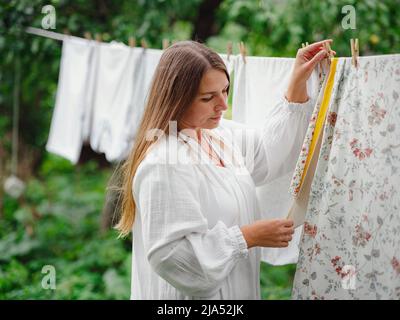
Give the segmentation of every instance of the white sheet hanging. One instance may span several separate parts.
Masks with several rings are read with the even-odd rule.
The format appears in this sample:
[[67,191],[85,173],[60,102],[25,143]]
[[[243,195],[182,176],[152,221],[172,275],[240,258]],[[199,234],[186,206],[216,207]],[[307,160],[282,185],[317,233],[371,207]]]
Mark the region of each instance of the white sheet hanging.
[[[232,111],[232,119],[251,127],[258,128],[262,126],[263,119],[272,115],[274,111],[273,108],[285,93],[287,88],[295,60],[294,58],[276,58],[254,57],[246,57],[246,64],[239,55],[234,64],[234,89]],[[284,218],[289,210],[291,204],[292,198],[288,192],[292,176],[292,172],[289,174],[281,177],[269,183],[256,188],[257,195],[261,210],[265,218]],[[283,265],[297,262],[299,251],[299,244],[301,233],[301,227],[297,228],[288,248],[262,248],[262,260],[273,265]],[[316,101],[320,87],[320,81],[319,70],[315,69],[307,83],[307,88],[308,94],[312,101]]]
[[121,43],[101,43],[99,46],[99,56],[98,71],[94,98],[93,115],[93,120],[90,138],[90,144],[93,150],[97,152],[103,152],[107,155],[113,143],[118,143],[115,140],[115,132],[121,124],[118,120],[124,106],[128,104],[130,99],[129,88],[125,86],[129,77],[127,70],[129,68],[131,51],[129,47]]
[[88,42],[92,48],[89,60],[87,84],[87,90],[85,96],[86,101],[85,104],[86,106],[83,117],[83,123],[82,134],[84,143],[90,142],[90,138],[93,122],[93,111],[97,80],[98,75],[98,71],[100,48],[100,44],[98,41],[90,40]]
[[135,58],[137,60],[134,75],[131,104],[124,122],[121,123],[124,131],[122,135],[122,140],[126,147],[121,157],[126,159],[131,149],[141,120],[143,115],[146,101],[147,100],[153,76],[162,54],[163,50],[136,48],[140,52],[140,56]]
[[74,164],[78,163],[83,141],[82,129],[83,125],[83,118],[85,111],[88,107],[86,99],[86,95],[88,88],[89,62],[91,54],[93,48],[87,40],[74,37],[65,37],[63,43],[59,77],[56,99],[48,140],[46,146],[46,150],[70,160]]
[[231,74],[233,70],[234,66],[234,62],[237,57],[238,56],[232,55],[231,54],[228,60],[228,54],[219,54],[222,59],[224,62],[226,66],[228,73]]

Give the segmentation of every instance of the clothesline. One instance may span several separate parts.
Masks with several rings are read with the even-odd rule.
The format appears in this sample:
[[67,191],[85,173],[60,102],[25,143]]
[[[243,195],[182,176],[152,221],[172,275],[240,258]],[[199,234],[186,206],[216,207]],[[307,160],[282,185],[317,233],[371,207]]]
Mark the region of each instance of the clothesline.
[[26,30],[27,33],[38,35],[40,36],[49,38],[54,39],[59,41],[63,41],[65,39],[66,35],[59,33],[46,30],[33,27],[28,27]]
[[[80,37],[60,33],[46,30],[38,28],[33,27],[29,27],[24,30],[28,33],[44,37],[49,38],[60,41],[62,41],[67,37],[71,37],[81,39],[85,39]],[[241,51],[244,55],[246,52],[246,50],[243,43],[241,42],[239,47]],[[228,48],[228,56],[234,56]],[[231,45],[227,47],[231,47]]]

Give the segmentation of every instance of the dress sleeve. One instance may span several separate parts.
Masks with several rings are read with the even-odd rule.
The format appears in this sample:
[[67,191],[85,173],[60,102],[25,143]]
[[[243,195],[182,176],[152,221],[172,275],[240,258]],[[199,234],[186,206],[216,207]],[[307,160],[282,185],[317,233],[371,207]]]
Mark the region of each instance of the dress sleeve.
[[147,258],[154,271],[160,276],[184,294],[189,296],[208,297],[216,293],[239,259],[244,259],[248,257],[247,244],[238,226],[228,227],[221,221],[211,228],[202,212],[198,188],[196,184],[197,178],[193,166],[189,164],[180,165],[168,164],[152,164],[146,166],[137,172],[133,183],[133,193],[142,225],[144,247],[147,254]]
[[[268,183],[293,171],[297,162],[315,102],[310,99],[304,103],[290,103],[283,97],[267,117],[262,130],[251,130],[245,140],[244,147],[244,154],[247,166],[256,186]],[[251,148],[248,142],[251,141]]]

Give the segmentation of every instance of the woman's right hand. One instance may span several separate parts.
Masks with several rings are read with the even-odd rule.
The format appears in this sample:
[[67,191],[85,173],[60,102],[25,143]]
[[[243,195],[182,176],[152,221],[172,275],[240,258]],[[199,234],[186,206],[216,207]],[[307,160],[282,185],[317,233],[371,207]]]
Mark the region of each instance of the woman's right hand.
[[263,247],[287,247],[292,238],[294,231],[294,224],[293,220],[287,219],[267,219],[263,220],[259,220],[251,224],[243,226],[240,228],[249,248],[256,246]]

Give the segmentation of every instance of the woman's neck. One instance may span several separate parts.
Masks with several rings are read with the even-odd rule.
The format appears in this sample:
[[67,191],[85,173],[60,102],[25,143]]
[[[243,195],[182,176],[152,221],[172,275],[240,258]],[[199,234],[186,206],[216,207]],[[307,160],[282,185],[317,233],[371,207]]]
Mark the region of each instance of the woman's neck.
[[196,140],[196,141],[200,143],[201,141],[202,133],[203,129],[201,128],[182,128],[178,131],[180,131],[184,130],[184,134],[185,134],[191,137]]

